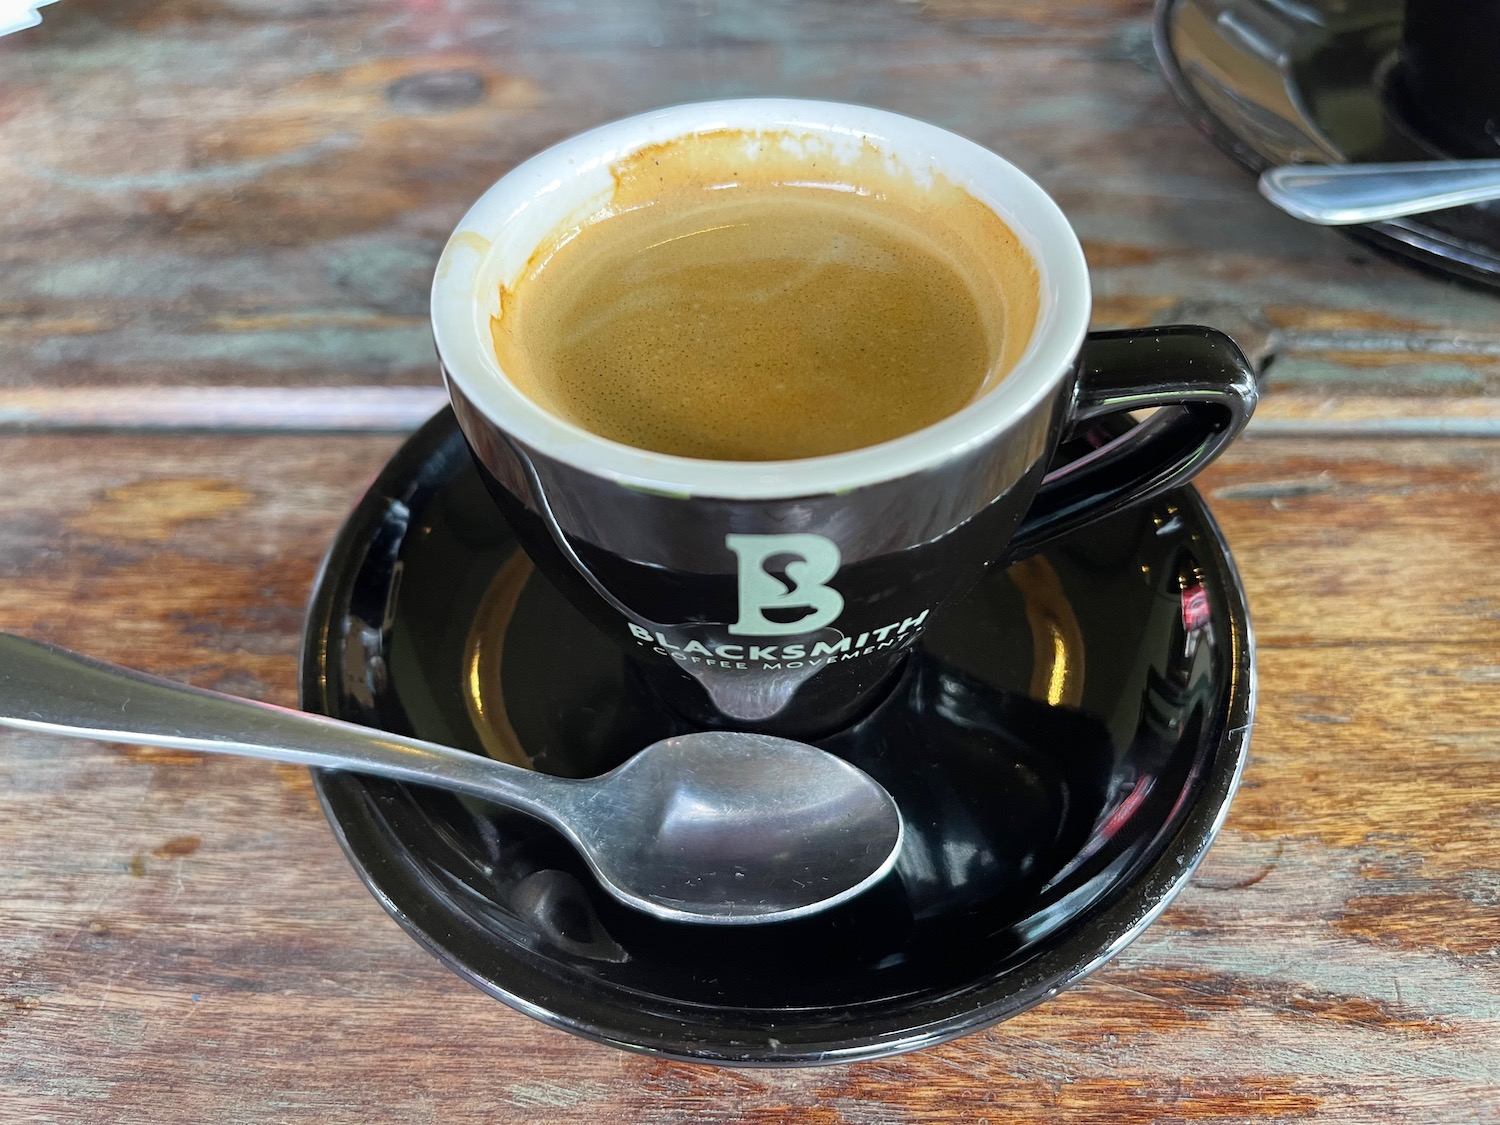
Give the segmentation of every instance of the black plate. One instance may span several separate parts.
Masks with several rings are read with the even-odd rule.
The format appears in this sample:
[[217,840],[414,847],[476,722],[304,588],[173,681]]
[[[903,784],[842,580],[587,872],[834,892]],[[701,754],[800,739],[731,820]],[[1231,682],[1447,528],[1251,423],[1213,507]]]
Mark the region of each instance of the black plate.
[[[1234,160],[1256,176],[1269,166],[1299,163],[1366,163],[1445,159],[1450,156],[1406,124],[1384,91],[1400,42],[1403,0],[1315,0],[1293,3],[1264,0],[1157,0],[1155,30],[1157,58],[1168,83],[1190,120]],[[1396,220],[1335,228],[1361,241],[1427,267],[1491,286],[1500,286],[1500,204],[1492,202],[1446,209]]]
[[[968,598],[935,621],[893,692],[865,721],[822,743],[875,775],[900,802],[909,832],[895,873],[858,899],[818,916],[780,924],[730,928],[656,921],[605,896],[561,837],[533,820],[440,792],[337,772],[314,777],[337,838],[377,898],[410,934],[466,979],[540,1021],[623,1047],[680,1058],[758,1065],[843,1061],[929,1046],[1020,1012],[1087,974],[1132,941],[1183,885],[1221,824],[1245,758],[1253,700],[1252,644],[1243,593],[1220,535],[1195,492],[1186,489],[1074,536],[1044,555],[990,575]],[[534,574],[484,492],[450,413],[442,413],[405,444],[357,507],[335,542],[312,599],[301,666],[305,708],[577,776],[603,771],[651,741],[685,728],[636,689],[627,660]]]

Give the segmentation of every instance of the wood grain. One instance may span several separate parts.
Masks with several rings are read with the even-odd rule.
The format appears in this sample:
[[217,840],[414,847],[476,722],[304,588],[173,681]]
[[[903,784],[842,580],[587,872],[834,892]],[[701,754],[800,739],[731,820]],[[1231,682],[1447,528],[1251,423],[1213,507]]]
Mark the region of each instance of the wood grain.
[[[1244,440],[1211,470],[1203,483],[1245,574],[1260,634],[1261,699],[1250,767],[1222,838],[1178,902],[1117,961],[1046,1006],[985,1032],[912,1056],[827,1070],[739,1073],[638,1058],[544,1028],[463,984],[405,938],[361,887],[333,842],[300,769],[0,734],[0,911],[0,1119],[94,1122],[569,1122],[1026,1122],[1051,1118],[1108,1125],[1165,1121],[1489,1122],[1500,1073],[1500,771],[1500,612],[1493,576],[1500,446],[1490,442]],[[290,703],[302,602],[332,529],[395,444],[390,436],[11,436],[1,438],[0,625],[203,684]]]
[[43,24],[0,43],[0,387],[436,385],[425,298],[438,250],[466,207],[501,173],[543,146],[602,121],[665,104],[712,97],[780,93],[877,104],[928,119],[994,147],[1036,177],[1061,203],[1086,244],[1101,328],[1198,317],[1222,326],[1257,325],[1267,333],[1275,386],[1335,397],[1370,393],[1494,396],[1500,376],[1500,336],[1491,295],[1430,278],[1279,213],[1257,196],[1251,181],[1186,125],[1153,66],[1145,0],[1038,3],[807,0],[803,3],[516,0],[358,0],[310,5],[302,0],[68,0],[49,9]]

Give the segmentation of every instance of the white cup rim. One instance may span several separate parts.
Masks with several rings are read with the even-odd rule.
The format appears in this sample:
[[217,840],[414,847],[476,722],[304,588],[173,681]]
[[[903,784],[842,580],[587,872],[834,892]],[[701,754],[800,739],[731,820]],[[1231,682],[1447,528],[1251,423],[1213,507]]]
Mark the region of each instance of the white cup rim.
[[[693,103],[660,109],[603,125],[550,147],[505,174],[480,197],[461,220],[440,257],[432,289],[432,326],[446,379],[494,425],[538,453],[631,488],[654,493],[759,500],[842,492],[922,472],[993,440],[1047,399],[1071,368],[1087,330],[1091,307],[1087,267],[1079,240],[1056,203],[1034,181],[997,154],[938,126],[876,108],[802,99],[756,98]],[[913,165],[932,167],[996,212],[1018,236],[1036,264],[1041,292],[1036,324],[1026,350],[998,385],[955,414],[899,438],[842,453],[788,461],[721,461],[682,457],[638,449],[595,435],[544,410],[506,379],[487,331],[489,314],[479,305],[481,275],[493,269],[502,231],[518,231],[542,209],[537,206],[582,176],[607,174],[609,165],[649,145],[696,133],[724,129],[803,133],[865,140]],[[522,241],[522,262],[556,229],[550,224]]]

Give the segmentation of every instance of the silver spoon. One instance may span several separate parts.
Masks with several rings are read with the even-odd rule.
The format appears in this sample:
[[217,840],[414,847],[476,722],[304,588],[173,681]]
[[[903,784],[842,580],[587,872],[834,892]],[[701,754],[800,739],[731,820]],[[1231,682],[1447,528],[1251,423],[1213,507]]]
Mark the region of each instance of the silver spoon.
[[1460,161],[1281,166],[1262,172],[1258,187],[1264,197],[1296,218],[1322,225],[1345,225],[1379,221],[1500,198],[1500,160],[1466,160]]
[[553,825],[577,848],[609,894],[660,918],[709,923],[771,922],[811,914],[848,899],[880,879],[894,864],[903,835],[902,817],[888,793],[865,773],[822,750],[786,739],[732,732],[691,733],[657,741],[607,775],[582,781],[553,777],[456,749],[168,681],[10,634],[0,633],[0,725],[73,737],[264,758],[328,769],[344,769],[449,789],[525,811]]

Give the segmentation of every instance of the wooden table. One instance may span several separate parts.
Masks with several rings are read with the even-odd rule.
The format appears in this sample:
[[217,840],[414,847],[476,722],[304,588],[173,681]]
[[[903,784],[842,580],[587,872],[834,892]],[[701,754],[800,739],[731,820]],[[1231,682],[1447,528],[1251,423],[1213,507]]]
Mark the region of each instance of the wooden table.
[[950,1045],[886,1061],[805,1071],[739,1072],[639,1058],[549,1030],[466,986],[406,938],[360,885],[331,837],[301,769],[0,734],[0,1120],[96,1122],[847,1122],[1496,1122],[1500,1109],[1500,299],[1419,274],[1270,210],[1243,175],[1184,124],[1152,66],[1148,5],[1134,0],[849,2],[476,0],[60,0],[38,26],[0,43],[0,626],[200,684],[291,704],[303,602],[333,529],[407,429],[439,403],[423,295],[442,239],[481,188],[530,151],[594,123],[673,100],[775,92],[875,103],[936,121],[1004,152],[1054,192],[1086,242],[1102,326],[1190,319],[1226,326],[1267,366],[1268,397],[1250,433],[1201,482],[1243,569],[1259,628],[1261,695],[1251,763],[1221,839],[1177,903],[1122,957],[1045,1007]]

